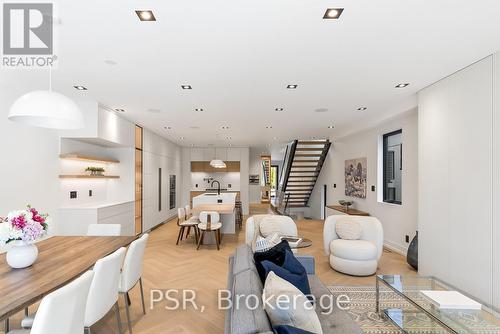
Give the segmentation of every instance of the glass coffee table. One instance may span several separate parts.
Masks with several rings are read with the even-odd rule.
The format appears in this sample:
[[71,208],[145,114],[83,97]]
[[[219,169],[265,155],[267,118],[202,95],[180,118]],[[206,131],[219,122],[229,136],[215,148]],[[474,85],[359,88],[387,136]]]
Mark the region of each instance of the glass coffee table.
[[[405,333],[422,333],[420,327],[424,327],[427,329],[426,333],[477,333],[500,334],[500,320],[490,313],[483,310],[473,310],[441,309],[436,306],[425,298],[420,292],[424,290],[432,290],[445,291],[456,290],[437,279],[432,277],[389,275],[376,275],[376,313],[383,314],[388,317],[388,319]],[[389,308],[381,310],[380,299],[381,285],[387,287],[401,297],[414,307],[404,309],[400,308]]]

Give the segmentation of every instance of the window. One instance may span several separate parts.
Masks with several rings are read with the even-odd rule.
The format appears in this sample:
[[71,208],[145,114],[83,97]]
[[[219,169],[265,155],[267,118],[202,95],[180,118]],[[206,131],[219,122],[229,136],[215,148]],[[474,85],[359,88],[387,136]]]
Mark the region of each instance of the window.
[[398,204],[402,204],[402,130],[398,130],[393,132],[383,135],[383,201],[389,203]]

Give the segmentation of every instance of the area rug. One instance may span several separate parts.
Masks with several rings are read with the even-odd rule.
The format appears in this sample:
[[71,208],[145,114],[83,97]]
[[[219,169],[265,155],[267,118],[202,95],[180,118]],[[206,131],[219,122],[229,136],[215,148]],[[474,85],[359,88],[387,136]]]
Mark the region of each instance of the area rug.
[[[403,333],[388,319],[384,317],[380,317],[375,311],[376,299],[374,286],[328,286],[329,290],[336,296],[341,295],[348,295],[351,302],[347,311],[351,316],[359,325],[365,334],[399,334]],[[409,332],[413,334],[450,333],[439,328],[428,321],[428,317],[422,313],[414,313],[405,324],[411,328]],[[415,310],[414,307],[388,288],[381,285],[380,290],[380,304],[382,309],[393,308],[399,308],[410,312]],[[473,333],[482,334],[500,334],[499,328],[488,323],[483,320],[464,312],[460,316],[462,321],[466,321],[469,328],[474,328]]]

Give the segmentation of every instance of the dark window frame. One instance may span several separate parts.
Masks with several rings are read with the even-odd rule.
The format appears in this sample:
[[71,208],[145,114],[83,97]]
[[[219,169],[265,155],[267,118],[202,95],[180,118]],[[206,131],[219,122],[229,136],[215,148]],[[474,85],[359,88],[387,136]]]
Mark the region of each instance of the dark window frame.
[[[383,163],[382,161],[383,184],[383,197],[382,199],[384,203],[396,204],[397,205],[402,205],[402,201],[392,200],[388,200],[387,181],[387,174],[386,165],[388,149],[388,138],[395,135],[400,134],[402,135],[402,128],[385,134],[383,135],[382,140],[383,144],[382,153]],[[400,168],[402,171],[403,144],[401,140]],[[393,165],[393,174],[394,172],[394,162]],[[401,186],[402,189],[402,183]]]

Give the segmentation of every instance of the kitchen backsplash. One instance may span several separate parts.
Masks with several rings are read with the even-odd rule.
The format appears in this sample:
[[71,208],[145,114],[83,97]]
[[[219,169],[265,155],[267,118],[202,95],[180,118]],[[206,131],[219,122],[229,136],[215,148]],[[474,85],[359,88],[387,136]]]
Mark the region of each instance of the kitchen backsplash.
[[[229,190],[240,190],[240,172],[218,173],[211,173],[195,172],[191,174],[192,190],[205,190],[206,188],[210,188],[211,181],[206,180],[209,179],[216,180],[220,182],[222,188],[226,188]],[[214,183],[214,188],[218,187]]]

